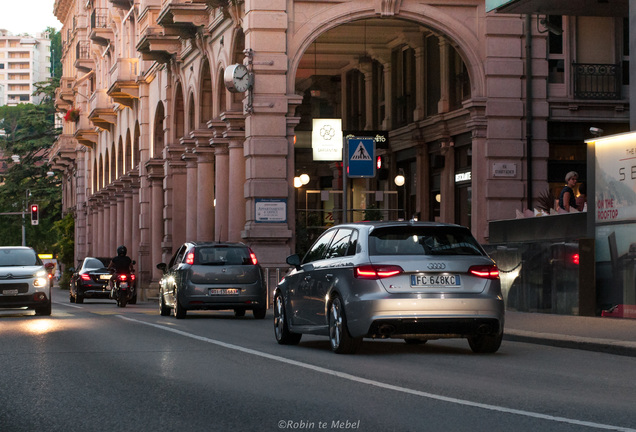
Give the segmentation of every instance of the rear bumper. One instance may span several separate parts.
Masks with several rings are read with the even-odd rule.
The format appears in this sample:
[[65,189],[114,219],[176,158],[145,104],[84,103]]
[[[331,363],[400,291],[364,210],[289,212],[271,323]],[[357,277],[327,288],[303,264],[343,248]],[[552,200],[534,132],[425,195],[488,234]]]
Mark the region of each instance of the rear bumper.
[[[232,285],[228,286],[198,285],[189,285],[187,290],[178,293],[180,303],[186,310],[213,310],[236,309],[256,309],[267,308],[267,300],[266,289],[259,283],[241,286]],[[235,288],[240,290],[240,294],[230,295],[210,295],[210,289]]]
[[426,338],[465,337],[477,334],[499,334],[503,332],[505,311],[503,300],[483,295],[478,295],[467,298],[427,298],[423,299],[411,298],[353,301],[346,305],[348,328],[354,338],[359,336],[382,338],[391,337],[395,338],[416,337]]

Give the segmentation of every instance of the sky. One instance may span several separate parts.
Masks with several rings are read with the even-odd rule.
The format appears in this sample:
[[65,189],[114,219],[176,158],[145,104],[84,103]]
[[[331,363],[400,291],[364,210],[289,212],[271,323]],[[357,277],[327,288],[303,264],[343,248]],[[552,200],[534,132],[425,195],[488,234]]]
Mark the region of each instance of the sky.
[[57,31],[61,30],[62,25],[53,14],[53,9],[55,0],[0,0],[0,29],[4,29],[14,34],[20,34],[27,33],[31,35],[45,31],[47,27],[54,27]]

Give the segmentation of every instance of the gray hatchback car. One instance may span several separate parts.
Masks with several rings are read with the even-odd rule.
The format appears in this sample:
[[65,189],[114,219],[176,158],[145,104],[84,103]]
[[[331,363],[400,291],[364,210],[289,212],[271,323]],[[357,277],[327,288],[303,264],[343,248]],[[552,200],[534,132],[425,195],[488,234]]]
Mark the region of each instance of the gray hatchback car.
[[364,338],[400,338],[409,343],[423,343],[430,339],[449,338],[466,338],[472,350],[478,353],[496,352],[501,344],[504,328],[504,303],[500,286],[498,269],[467,228],[455,225],[423,222],[396,221],[392,222],[366,222],[340,225],[330,228],[319,237],[302,260],[298,255],[291,255],[286,262],[293,267],[274,291],[274,333],[279,344],[298,344],[303,334],[328,335],[333,352],[354,353]]
[[36,315],[51,315],[51,288],[44,265],[34,250],[29,247],[0,247],[0,308],[25,308],[35,310]]
[[267,311],[267,294],[264,273],[253,251],[243,243],[217,242],[189,242],[182,245],[173,256],[169,264],[161,263],[156,266],[164,272],[160,282],[159,304],[161,316],[169,315],[171,311],[177,319],[184,318],[188,310],[216,310],[233,309],[235,316],[240,317],[245,315],[246,310],[252,310],[255,319],[264,319]]

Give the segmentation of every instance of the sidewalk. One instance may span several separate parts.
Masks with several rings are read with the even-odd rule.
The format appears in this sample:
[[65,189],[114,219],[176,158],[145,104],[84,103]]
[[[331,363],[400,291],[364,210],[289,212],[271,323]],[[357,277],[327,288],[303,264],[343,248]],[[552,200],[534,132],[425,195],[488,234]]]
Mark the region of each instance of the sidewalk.
[[580,349],[636,357],[636,320],[632,319],[599,317],[587,317],[506,311],[506,318],[504,333],[504,340],[533,343],[567,348]]

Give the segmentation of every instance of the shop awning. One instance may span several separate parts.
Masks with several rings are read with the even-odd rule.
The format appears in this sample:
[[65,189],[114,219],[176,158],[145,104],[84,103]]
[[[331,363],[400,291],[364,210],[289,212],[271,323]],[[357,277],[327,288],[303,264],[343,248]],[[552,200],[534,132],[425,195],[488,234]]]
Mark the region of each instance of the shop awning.
[[629,13],[629,0],[563,0],[559,1],[549,0],[486,0],[486,12],[495,11],[499,13],[524,14],[557,15],[582,16],[606,16],[627,17]]

